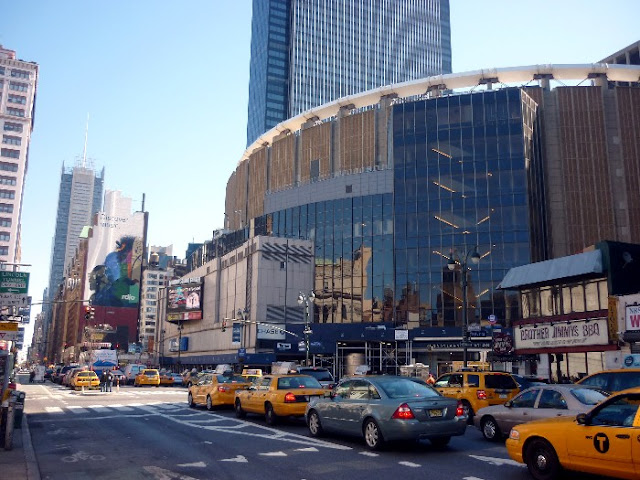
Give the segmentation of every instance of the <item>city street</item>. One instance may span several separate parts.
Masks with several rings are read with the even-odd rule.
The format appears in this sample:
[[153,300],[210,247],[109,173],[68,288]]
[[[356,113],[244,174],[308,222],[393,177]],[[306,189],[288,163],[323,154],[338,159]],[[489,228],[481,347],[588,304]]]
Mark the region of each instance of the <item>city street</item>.
[[[238,420],[231,409],[210,412],[205,409],[190,409],[186,402],[186,388],[135,388],[129,385],[111,393],[92,392],[84,394],[48,383],[20,386],[27,393],[25,410],[42,479],[115,479],[146,478],[159,480],[252,479],[369,479],[373,476],[384,478],[466,480],[523,480],[531,478],[525,467],[510,460],[503,445],[486,442],[474,427],[469,427],[465,436],[452,439],[450,446],[439,451],[428,443],[393,445],[381,452],[369,452],[361,439],[328,437],[321,440],[310,438],[303,420],[285,420],[275,428],[266,427],[263,418],[248,416],[246,420]],[[586,478],[577,474],[566,478]]]

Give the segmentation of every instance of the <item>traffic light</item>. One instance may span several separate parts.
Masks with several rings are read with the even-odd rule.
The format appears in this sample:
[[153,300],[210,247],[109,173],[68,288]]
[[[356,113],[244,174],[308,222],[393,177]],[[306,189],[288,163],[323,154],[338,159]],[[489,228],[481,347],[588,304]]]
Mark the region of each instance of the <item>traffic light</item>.
[[226,320],[223,320],[222,323],[222,327],[221,331],[224,332],[226,331]]
[[90,307],[90,318],[92,321],[95,317],[95,309],[94,307]]
[[91,311],[92,307],[86,306],[85,309],[85,313],[84,318],[87,320],[91,319]]

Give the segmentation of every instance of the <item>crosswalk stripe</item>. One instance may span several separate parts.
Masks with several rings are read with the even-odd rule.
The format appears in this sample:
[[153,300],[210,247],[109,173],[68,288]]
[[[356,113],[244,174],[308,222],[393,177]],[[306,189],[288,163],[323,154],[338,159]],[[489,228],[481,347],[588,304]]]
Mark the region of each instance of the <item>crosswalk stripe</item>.
[[60,413],[63,411],[62,408],[58,407],[54,407],[48,406],[44,409],[49,413]]
[[81,414],[88,413],[88,410],[82,407],[78,406],[68,406],[67,408],[76,414]]

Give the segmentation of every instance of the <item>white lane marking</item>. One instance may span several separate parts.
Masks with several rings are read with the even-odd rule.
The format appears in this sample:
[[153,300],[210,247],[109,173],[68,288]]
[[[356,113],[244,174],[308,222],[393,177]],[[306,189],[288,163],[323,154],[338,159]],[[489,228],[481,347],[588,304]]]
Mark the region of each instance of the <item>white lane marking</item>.
[[397,462],[399,463],[399,465],[416,468],[421,466],[422,465],[418,464],[412,462],[406,461]]
[[209,444],[210,445],[214,443],[210,441],[209,441],[204,441],[205,444]]
[[379,454],[371,452],[366,451],[362,451],[358,453],[365,456],[374,457],[378,457],[379,455]]
[[200,462],[185,464],[179,464],[176,466],[181,467],[199,467],[203,468],[207,466],[207,464],[201,461]]
[[145,404],[139,403],[132,403],[127,406],[134,407],[140,407],[145,406]]
[[108,408],[104,405],[99,405],[100,404],[96,405],[90,405],[85,408],[98,409],[104,409]]
[[144,466],[144,470],[153,475],[156,480],[169,480],[173,479],[180,480],[197,480],[195,478],[175,472],[158,467],[154,466]]
[[484,479],[477,477],[464,477],[463,480],[484,480]]
[[58,407],[54,407],[48,406],[46,407],[45,408],[46,412],[51,413],[60,413],[62,412],[62,408]]
[[309,447],[307,448],[303,448],[295,449],[295,451],[306,452],[316,452],[320,451],[316,448],[314,447]]
[[45,391],[47,395],[53,398],[57,398],[57,396],[53,394],[50,390],[43,385],[39,385],[39,387]]
[[277,452],[271,452],[259,453],[259,455],[264,456],[283,457],[288,455],[284,452],[280,451],[275,451]]
[[84,414],[88,413],[88,410],[82,407],[78,406],[67,406],[67,408],[73,412],[75,414]]
[[234,458],[224,459],[219,460],[219,461],[226,462],[249,463],[245,456],[239,455]]
[[499,466],[508,465],[522,467],[526,467],[526,465],[515,461],[514,460],[495,457],[491,457],[474,455],[468,455],[472,458],[482,461],[486,462],[492,465]]

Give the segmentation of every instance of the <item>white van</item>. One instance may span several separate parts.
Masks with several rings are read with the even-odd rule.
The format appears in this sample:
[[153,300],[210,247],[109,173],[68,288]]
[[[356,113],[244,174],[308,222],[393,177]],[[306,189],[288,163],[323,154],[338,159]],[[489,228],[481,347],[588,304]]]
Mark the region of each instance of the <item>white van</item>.
[[139,374],[143,370],[147,368],[147,365],[143,364],[127,364],[124,369],[124,375],[126,379],[127,384],[134,384],[135,376]]

